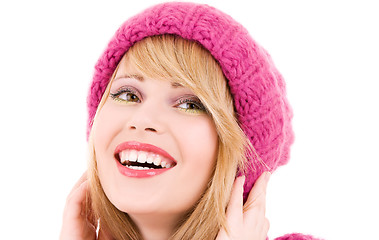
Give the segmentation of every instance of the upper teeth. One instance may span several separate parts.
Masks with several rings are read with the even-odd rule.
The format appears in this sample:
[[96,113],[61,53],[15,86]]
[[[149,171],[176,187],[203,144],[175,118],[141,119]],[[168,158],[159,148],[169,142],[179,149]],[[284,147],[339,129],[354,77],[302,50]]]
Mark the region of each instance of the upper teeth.
[[124,163],[131,162],[148,163],[152,163],[157,166],[161,166],[163,168],[169,168],[173,166],[173,164],[167,161],[167,160],[156,154],[143,151],[139,151],[132,149],[134,150],[125,150],[119,153],[121,163],[126,164]]

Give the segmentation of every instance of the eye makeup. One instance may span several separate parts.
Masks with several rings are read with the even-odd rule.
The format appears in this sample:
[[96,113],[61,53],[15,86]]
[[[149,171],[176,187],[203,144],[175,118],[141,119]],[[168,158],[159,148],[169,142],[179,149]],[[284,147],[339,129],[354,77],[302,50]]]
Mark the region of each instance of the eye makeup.
[[[179,95],[173,103],[173,107],[181,111],[192,114],[208,114],[208,111],[201,101],[196,95],[190,94],[185,94],[183,95]],[[113,92],[110,93],[110,97],[115,101],[126,104],[135,103],[141,103],[143,99],[141,94],[136,88],[129,85],[124,85],[119,88]]]
[[113,100],[121,102],[130,103],[139,103],[141,102],[141,98],[139,93],[134,88],[127,86],[125,86],[120,88],[114,93],[110,93],[110,96]]
[[194,96],[185,96],[177,100],[175,107],[176,107],[181,110],[186,112],[193,113],[207,113],[207,110],[198,97]]

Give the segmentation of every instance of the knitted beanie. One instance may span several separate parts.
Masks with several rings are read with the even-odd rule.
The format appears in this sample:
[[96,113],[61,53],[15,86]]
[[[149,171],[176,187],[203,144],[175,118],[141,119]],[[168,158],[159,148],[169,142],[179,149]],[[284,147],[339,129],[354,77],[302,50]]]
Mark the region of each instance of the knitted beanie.
[[96,63],[95,71],[87,100],[89,114],[87,136],[92,126],[92,122],[99,103],[111,77],[122,57],[133,44],[146,37],[165,34],[174,34],[186,39],[196,41],[206,48],[219,63],[228,82],[241,128],[250,140],[260,159],[264,161],[264,165],[254,164],[255,158],[249,158],[250,169],[247,173],[244,188],[244,200],[245,200],[254,183],[264,170],[274,171],[278,166],[288,163],[290,146],[292,144],[294,137],[291,125],[292,111],[286,98],[285,83],[281,75],[275,67],[269,54],[251,38],[246,29],[226,14],[208,5],[189,3],[170,2],[157,5],[150,8],[124,22],[114,35],[104,52]]

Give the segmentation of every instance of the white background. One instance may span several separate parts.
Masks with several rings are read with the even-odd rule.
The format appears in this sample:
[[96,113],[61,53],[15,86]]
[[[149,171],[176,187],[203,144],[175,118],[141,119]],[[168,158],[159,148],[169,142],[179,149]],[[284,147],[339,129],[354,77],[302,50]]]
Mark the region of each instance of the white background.
[[[200,1],[210,4],[227,13],[244,25],[255,39],[269,51],[287,83],[288,97],[294,110],[293,124],[296,135],[289,164],[277,170],[271,179],[268,192],[267,215],[271,224],[269,235],[271,239],[287,233],[302,232],[329,239],[378,239],[379,190],[379,106],[379,35],[379,7],[372,1],[236,1],[210,1]],[[0,192],[1,239],[58,239],[62,214],[66,196],[86,167],[86,96],[93,71],[93,66],[113,34],[123,21],[158,1],[24,1],[1,1],[0,6],[0,115],[0,157]]]

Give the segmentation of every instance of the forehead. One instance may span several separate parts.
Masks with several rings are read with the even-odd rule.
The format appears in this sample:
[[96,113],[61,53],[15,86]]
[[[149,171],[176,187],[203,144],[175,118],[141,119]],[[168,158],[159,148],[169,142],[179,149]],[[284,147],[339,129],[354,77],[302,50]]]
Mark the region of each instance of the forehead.
[[177,88],[184,87],[183,81],[179,81],[171,77],[165,76],[161,76],[161,74],[156,74],[156,76],[152,76],[138,69],[136,63],[131,60],[128,56],[128,54],[125,54],[115,71],[116,71],[115,76],[113,81],[117,81],[119,79],[128,78],[132,78],[138,80],[142,82],[147,78],[153,78],[161,80],[170,82],[172,87]]

